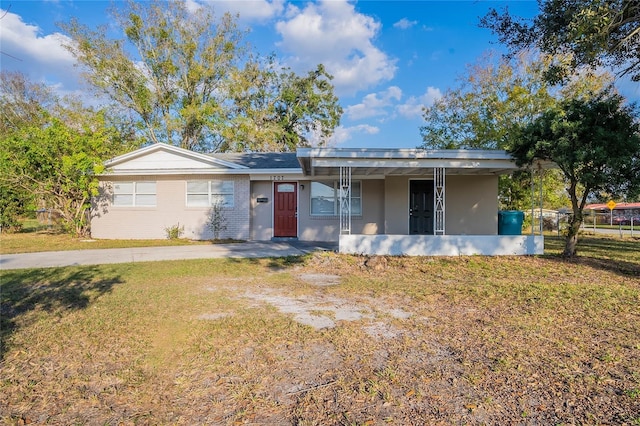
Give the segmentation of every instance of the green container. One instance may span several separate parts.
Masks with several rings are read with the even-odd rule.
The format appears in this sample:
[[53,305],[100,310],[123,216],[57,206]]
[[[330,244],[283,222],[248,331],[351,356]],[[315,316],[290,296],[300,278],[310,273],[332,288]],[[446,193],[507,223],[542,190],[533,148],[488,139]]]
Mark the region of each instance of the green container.
[[504,211],[498,211],[498,235],[522,235],[522,226],[524,218],[524,214],[522,211],[512,210],[508,210]]

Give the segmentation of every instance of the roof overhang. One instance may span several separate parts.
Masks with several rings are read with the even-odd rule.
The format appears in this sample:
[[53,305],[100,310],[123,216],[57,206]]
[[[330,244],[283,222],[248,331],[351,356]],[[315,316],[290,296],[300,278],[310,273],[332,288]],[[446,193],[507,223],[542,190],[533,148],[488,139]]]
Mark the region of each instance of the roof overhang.
[[127,169],[109,170],[97,176],[100,176],[153,176],[198,175],[242,175],[246,176],[251,175],[284,175],[301,174],[301,169],[297,168],[265,169],[248,169],[246,168],[240,169],[199,168],[201,169]]
[[355,176],[364,176],[379,175],[383,176],[398,175],[432,175],[434,168],[445,168],[447,174],[473,175],[486,174],[498,175],[512,173],[520,168],[506,151],[496,150],[436,150],[414,149],[358,149],[336,148],[302,148],[296,152],[304,174],[308,176],[335,176],[339,174],[340,167],[351,167],[351,174]]

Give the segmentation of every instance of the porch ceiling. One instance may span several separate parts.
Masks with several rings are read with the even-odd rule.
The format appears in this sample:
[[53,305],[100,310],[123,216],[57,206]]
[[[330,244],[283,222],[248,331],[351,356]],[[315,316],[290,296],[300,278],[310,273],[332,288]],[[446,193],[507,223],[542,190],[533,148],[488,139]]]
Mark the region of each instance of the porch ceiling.
[[352,176],[381,176],[404,175],[432,176],[434,168],[444,167],[448,175],[466,175],[507,174],[519,169],[511,157],[506,151],[480,150],[430,150],[408,149],[338,149],[313,148],[298,150],[298,159],[306,176],[334,176],[339,174],[340,167],[352,167]]

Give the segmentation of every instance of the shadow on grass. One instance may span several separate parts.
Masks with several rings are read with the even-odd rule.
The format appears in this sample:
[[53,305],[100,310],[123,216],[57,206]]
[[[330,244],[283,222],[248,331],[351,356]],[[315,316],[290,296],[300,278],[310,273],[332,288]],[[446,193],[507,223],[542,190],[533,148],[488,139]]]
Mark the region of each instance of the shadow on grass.
[[231,263],[243,264],[262,265],[266,264],[267,267],[275,271],[290,268],[304,264],[309,256],[309,254],[297,255],[278,257],[258,258],[240,258],[230,257],[225,259]]
[[634,277],[640,277],[640,242],[636,239],[620,239],[596,237],[584,237],[580,236],[578,241],[577,252],[577,257],[566,259],[561,256],[565,241],[564,237],[545,237],[545,250],[551,253],[546,258],[566,263],[585,265],[597,269],[615,273],[623,276]]
[[20,325],[25,325],[23,319],[29,312],[37,310],[48,312],[54,312],[79,310],[87,308],[91,302],[103,294],[110,292],[113,286],[123,282],[119,274],[110,271],[106,268],[93,266],[89,267],[12,270],[0,273],[0,361],[4,358],[6,350],[7,340],[16,330]]
[[294,256],[290,256],[275,258],[269,258],[268,267],[272,269],[283,269],[290,268],[296,266],[303,265],[306,261],[309,255],[298,255]]
[[49,234],[53,235],[64,234],[62,227],[52,221],[48,220],[40,221],[36,219],[24,219],[19,223],[19,228],[14,230],[12,233],[19,234]]

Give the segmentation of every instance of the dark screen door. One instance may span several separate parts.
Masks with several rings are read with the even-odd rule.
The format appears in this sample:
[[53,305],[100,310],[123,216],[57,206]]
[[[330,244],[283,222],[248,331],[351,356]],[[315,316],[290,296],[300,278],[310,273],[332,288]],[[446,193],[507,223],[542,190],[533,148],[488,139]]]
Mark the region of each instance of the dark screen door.
[[297,183],[287,182],[277,182],[274,188],[274,237],[297,237]]
[[433,181],[415,180],[410,182],[410,189],[409,224],[410,234],[419,234],[434,235],[434,218],[433,214],[434,208],[434,185]]

